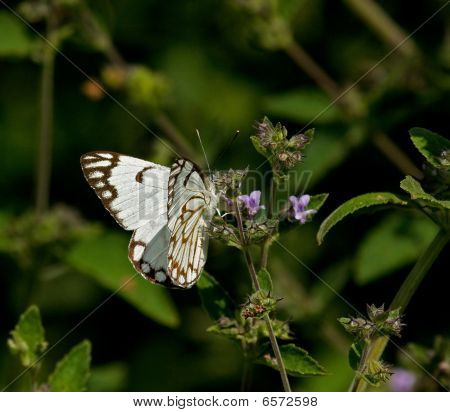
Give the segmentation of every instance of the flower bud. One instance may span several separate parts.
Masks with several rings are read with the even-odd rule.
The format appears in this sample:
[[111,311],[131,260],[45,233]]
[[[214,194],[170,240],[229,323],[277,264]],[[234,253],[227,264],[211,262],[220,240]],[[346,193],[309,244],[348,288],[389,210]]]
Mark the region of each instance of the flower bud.
[[286,162],[288,160],[289,156],[290,155],[286,152],[282,152],[278,154],[278,159],[282,162]]
[[310,139],[306,135],[302,134],[297,134],[293,136],[292,136],[289,141],[289,147],[296,149],[301,149],[305,147],[309,142]]

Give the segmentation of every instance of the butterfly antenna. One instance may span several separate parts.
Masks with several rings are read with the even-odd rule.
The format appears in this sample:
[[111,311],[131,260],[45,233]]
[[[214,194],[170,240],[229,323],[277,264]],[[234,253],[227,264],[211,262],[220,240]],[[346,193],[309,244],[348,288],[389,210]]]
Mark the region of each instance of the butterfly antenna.
[[205,149],[198,129],[196,129],[196,132],[201,146],[206,163],[206,164],[208,168],[209,173],[211,176],[211,171],[210,164],[209,164]]
[[218,160],[220,160],[227,151],[230,148],[237,138],[241,132],[238,130],[237,129],[234,135],[227,145],[225,146],[214,160],[213,165],[215,165],[216,164]]

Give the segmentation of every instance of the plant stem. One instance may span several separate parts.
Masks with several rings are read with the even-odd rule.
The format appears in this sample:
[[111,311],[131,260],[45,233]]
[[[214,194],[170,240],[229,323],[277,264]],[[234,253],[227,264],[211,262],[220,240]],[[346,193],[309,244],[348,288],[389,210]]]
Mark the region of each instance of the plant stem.
[[363,352],[361,356],[361,360],[356,373],[355,374],[350,386],[348,390],[348,392],[354,392],[365,369],[367,365],[367,359],[370,349],[370,344],[368,344],[363,350]]
[[187,140],[181,133],[169,117],[163,112],[159,110],[154,116],[154,121],[157,126],[163,131],[166,136],[175,146],[181,153],[180,154],[187,157],[191,160],[199,163],[203,160],[198,154],[187,142]]
[[253,371],[252,362],[247,353],[244,357],[243,371],[242,375],[241,386],[241,391],[244,392],[249,391],[251,386]]
[[420,180],[423,179],[424,175],[422,171],[418,168],[415,165],[407,155],[385,134],[380,132],[375,132],[373,139],[374,143],[382,153],[406,175],[410,175]]
[[269,251],[272,243],[272,239],[268,238],[266,238],[261,248],[261,250],[260,265],[261,269],[267,269],[268,259]]
[[[360,17],[385,43],[391,47],[396,47],[408,37],[407,33],[375,2],[371,0],[345,0],[344,2],[352,9],[354,13]],[[418,50],[413,40],[409,38],[399,49],[400,53],[409,58],[418,55]]]
[[[249,273],[251,278],[254,290],[261,293],[261,289],[257,275],[252,259],[250,255],[240,212],[236,198],[234,201],[234,206],[236,214],[236,218],[240,236],[240,238],[247,267]],[[264,317],[267,327],[272,348],[275,355],[283,386],[285,392],[291,392],[290,385],[286,370],[275,334],[273,329],[271,320],[269,315],[267,313]]]
[[[277,184],[273,177],[270,181],[270,189],[268,203],[268,211],[267,215],[269,219],[273,216],[275,204],[277,196]],[[271,235],[265,239],[261,248],[260,263],[260,268],[267,269],[269,251],[272,244],[272,240]]]
[[295,41],[291,41],[284,49],[286,53],[310,78],[314,80],[317,85],[323,90],[333,99],[339,95],[340,89],[339,85],[325,72],[303,48]]
[[[415,265],[401,286],[388,309],[391,310],[399,308],[401,313],[403,313],[411,300],[412,297],[432,265],[450,238],[450,234],[445,229],[441,228],[428,247],[419,258]],[[375,361],[380,359],[389,340],[388,336],[381,336],[374,340],[369,349],[366,357],[363,362],[361,361],[363,371],[369,361]],[[354,391],[364,391],[367,386],[367,382],[357,376]]]
[[[37,184],[35,205],[36,209],[36,216],[39,218],[47,211],[49,203],[49,193],[51,174],[52,143],[53,139],[53,99],[54,77],[54,72],[55,50],[46,44],[44,47],[41,74],[40,125],[40,136],[37,165]],[[51,38],[55,23],[51,11],[47,23],[47,38]]]

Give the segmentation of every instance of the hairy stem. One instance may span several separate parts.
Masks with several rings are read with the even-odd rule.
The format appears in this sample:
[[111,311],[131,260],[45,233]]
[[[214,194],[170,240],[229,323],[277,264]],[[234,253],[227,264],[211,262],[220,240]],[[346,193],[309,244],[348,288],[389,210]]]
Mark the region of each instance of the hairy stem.
[[[390,306],[389,310],[400,308],[400,313],[404,312],[414,294],[432,265],[442,250],[448,242],[450,235],[445,229],[440,229],[435,237],[428,247],[419,258],[415,265],[399,289]],[[370,361],[376,361],[380,359],[389,340],[388,336],[381,336],[374,340],[369,349],[366,357],[361,362],[362,371]],[[364,391],[368,383],[359,377],[355,377],[356,381],[354,387],[354,391]]]
[[348,392],[354,392],[358,384],[360,379],[366,368],[367,364],[367,360],[371,345],[372,344],[368,344],[363,350],[360,363],[358,366],[358,369],[354,376],[354,377],[348,390]]
[[261,250],[260,265],[261,269],[267,269],[268,259],[269,252],[272,242],[273,241],[269,238],[266,238],[261,248]]
[[[254,290],[260,293],[261,288],[253,262],[248,249],[248,243],[245,234],[240,211],[236,200],[234,200],[234,206],[236,214],[236,218],[240,236],[240,238],[247,267],[249,273],[251,278]],[[277,340],[273,328],[270,317],[267,313],[264,317],[267,327],[272,348],[275,355],[283,386],[285,392],[291,392],[290,384]]]
[[[49,205],[49,196],[51,173],[52,143],[53,141],[53,103],[54,71],[55,51],[53,47],[46,45],[44,47],[41,74],[40,118],[40,137],[37,164],[37,184],[35,205],[37,218],[41,217],[47,210]],[[51,38],[55,23],[53,17],[50,16],[47,23],[47,38]]]

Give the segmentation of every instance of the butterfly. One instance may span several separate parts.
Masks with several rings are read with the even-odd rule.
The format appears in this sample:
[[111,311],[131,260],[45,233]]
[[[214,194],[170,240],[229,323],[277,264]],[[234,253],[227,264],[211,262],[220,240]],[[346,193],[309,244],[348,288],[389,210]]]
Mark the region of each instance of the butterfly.
[[186,159],[177,159],[170,168],[140,159],[108,151],[97,151],[84,154],[81,158],[81,165],[85,178],[115,220],[125,229],[133,232],[128,249],[128,256],[135,269],[151,282],[169,287],[188,288],[194,285],[200,276],[206,261],[208,242],[208,230],[218,203],[218,198],[213,181],[194,163]]

